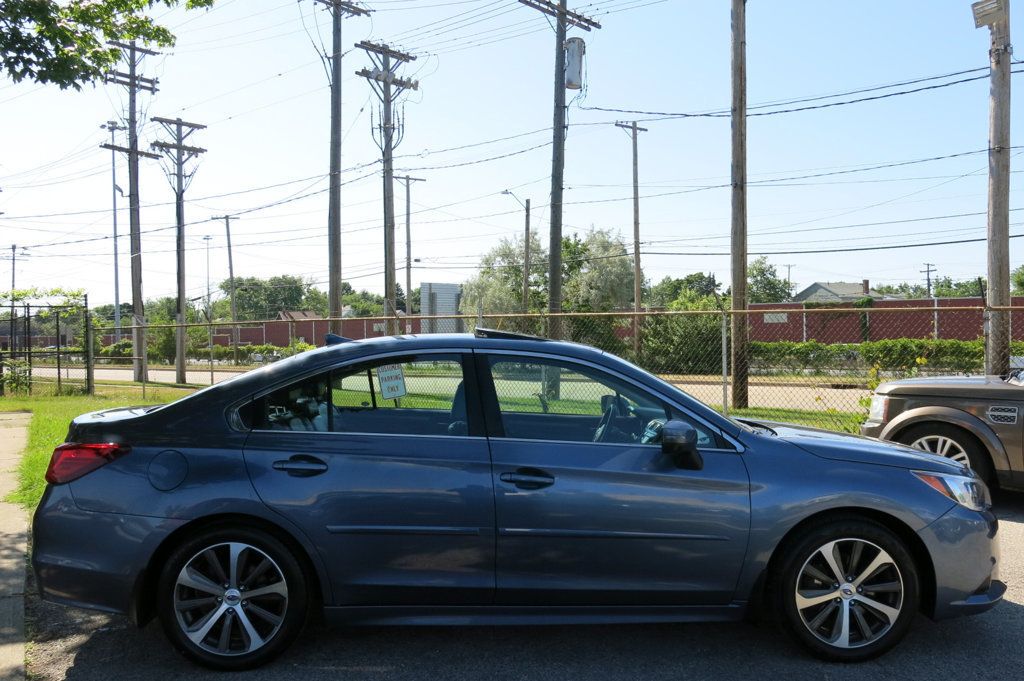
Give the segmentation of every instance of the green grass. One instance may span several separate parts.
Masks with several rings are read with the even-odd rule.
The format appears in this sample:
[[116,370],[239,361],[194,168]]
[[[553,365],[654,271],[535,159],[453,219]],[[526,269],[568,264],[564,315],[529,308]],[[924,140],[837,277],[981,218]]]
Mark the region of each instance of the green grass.
[[773,421],[813,427],[847,433],[859,433],[861,424],[865,418],[864,414],[852,412],[841,412],[833,410],[819,411],[779,408],[749,408],[740,410],[730,410],[728,415],[740,418],[747,418],[753,420]]
[[18,468],[18,486],[8,497],[8,501],[21,504],[28,509],[33,509],[38,502],[45,487],[44,475],[54,447],[64,441],[71,420],[83,413],[122,406],[160,404],[182,397],[185,393],[180,390],[153,388],[148,389],[146,399],[142,399],[141,390],[126,388],[97,388],[98,394],[94,396],[53,397],[15,396],[0,397],[0,411],[28,411],[32,413],[25,453]]

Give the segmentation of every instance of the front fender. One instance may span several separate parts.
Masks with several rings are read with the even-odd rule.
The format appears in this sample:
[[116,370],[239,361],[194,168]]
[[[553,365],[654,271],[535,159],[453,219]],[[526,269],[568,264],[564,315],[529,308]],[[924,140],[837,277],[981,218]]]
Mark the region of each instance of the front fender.
[[926,406],[908,410],[900,414],[886,425],[879,435],[879,439],[896,440],[901,432],[913,425],[929,422],[947,423],[962,428],[977,437],[988,452],[995,470],[1010,470],[1008,455],[999,437],[984,421],[969,413],[958,409],[942,406]]

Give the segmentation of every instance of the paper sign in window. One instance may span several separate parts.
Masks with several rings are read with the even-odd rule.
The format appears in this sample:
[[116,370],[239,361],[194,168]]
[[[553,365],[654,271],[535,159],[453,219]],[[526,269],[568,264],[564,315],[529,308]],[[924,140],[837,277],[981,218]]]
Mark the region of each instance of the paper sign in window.
[[402,366],[398,364],[392,364],[379,366],[377,370],[377,375],[380,387],[381,395],[382,399],[395,399],[400,398],[406,395],[406,386]]

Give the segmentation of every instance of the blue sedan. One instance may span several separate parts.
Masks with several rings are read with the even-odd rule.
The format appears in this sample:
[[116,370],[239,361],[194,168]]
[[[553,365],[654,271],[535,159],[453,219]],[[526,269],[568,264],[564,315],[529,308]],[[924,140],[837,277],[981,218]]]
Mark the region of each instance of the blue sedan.
[[830,660],[861,661],[886,652],[904,636],[918,611],[937,619],[986,611],[1002,599],[997,528],[986,486],[969,469],[951,460],[879,441],[806,428],[728,419],[652,375],[623,360],[586,346],[478,329],[477,335],[405,336],[339,343],[252,371],[165,406],[106,410],[77,417],[49,463],[46,491],[34,517],[33,563],[42,597],[64,604],[126,614],[140,625],[157,616],[173,646],[198,663],[221,669],[245,669],[270,661],[300,635],[307,617],[320,610],[331,623],[380,625],[547,624],[742,620],[751,610],[777,620],[813,654]]

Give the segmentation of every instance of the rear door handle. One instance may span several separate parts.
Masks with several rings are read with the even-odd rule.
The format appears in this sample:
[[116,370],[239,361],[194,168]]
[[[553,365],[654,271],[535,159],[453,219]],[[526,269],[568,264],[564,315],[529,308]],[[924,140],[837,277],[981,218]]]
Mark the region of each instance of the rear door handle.
[[327,464],[318,458],[306,455],[296,455],[287,460],[281,460],[275,461],[272,465],[273,469],[287,472],[290,476],[297,477],[309,477],[318,475],[328,470]]
[[501,473],[499,477],[501,481],[513,484],[519,489],[530,490],[539,489],[550,486],[555,483],[555,478],[543,471],[535,469],[519,469],[515,472],[509,471]]

